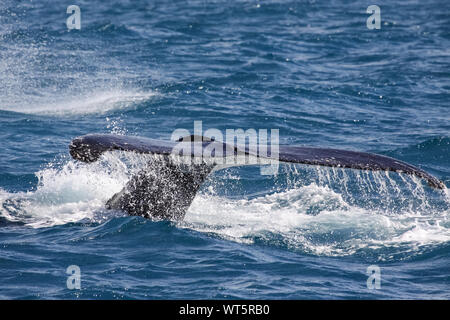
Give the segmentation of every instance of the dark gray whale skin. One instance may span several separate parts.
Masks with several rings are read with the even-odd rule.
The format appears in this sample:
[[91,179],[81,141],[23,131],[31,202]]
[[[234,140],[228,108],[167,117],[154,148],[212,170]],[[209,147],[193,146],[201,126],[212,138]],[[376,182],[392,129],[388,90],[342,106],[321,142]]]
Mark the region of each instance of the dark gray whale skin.
[[204,164],[185,166],[175,163],[168,157],[164,157],[159,159],[154,159],[147,164],[147,168],[143,168],[140,172],[131,178],[121,192],[114,195],[105,205],[109,209],[122,210],[133,216],[142,216],[149,219],[164,220],[182,220],[187,210],[191,204],[197,192],[207,176],[213,168],[213,166]]
[[[179,142],[186,143],[193,141],[200,141],[203,148],[190,148],[190,153],[183,156],[197,157],[202,155],[202,149],[213,143],[216,148],[223,148],[223,155],[230,150],[236,155],[252,155],[258,158],[262,158],[247,149],[231,148],[224,143],[204,137],[190,136],[183,138],[178,142],[164,141],[140,137],[136,137],[107,134],[91,134],[73,139],[68,149],[74,159],[89,163],[98,160],[103,153],[116,150],[127,151],[145,154],[155,154],[162,155],[148,163],[139,173],[131,178],[122,191],[112,197],[106,204],[107,208],[126,211],[131,215],[136,215],[159,220],[182,220],[194,197],[203,182],[214,167],[214,162],[186,165],[175,163],[170,156],[174,148]],[[334,149],[292,146],[279,146],[278,160],[282,162],[377,171],[392,171],[416,176],[426,180],[431,187],[438,189],[446,189],[445,184],[425,171],[402,161],[390,157],[369,153]]]

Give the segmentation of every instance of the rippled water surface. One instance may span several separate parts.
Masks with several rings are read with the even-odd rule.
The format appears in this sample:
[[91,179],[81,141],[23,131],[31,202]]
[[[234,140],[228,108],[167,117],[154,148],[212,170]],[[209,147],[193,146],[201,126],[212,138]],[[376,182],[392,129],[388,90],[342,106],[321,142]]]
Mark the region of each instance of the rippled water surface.
[[[67,3],[48,1],[1,1],[0,6],[0,246],[0,298],[168,299],[235,298],[260,299],[450,299],[450,191],[435,191],[418,179],[395,173],[377,173],[281,164],[278,176],[263,176],[257,167],[230,168],[212,173],[207,179],[182,222],[155,222],[104,209],[105,202],[121,188],[146,160],[143,156],[108,152],[96,163],[87,165],[72,160],[67,150],[72,138],[92,132],[137,135],[168,140],[176,128],[193,129],[194,121],[202,121],[203,129],[280,129],[280,143],[374,152],[394,157],[422,168],[450,186],[450,3],[446,1],[397,1],[381,4],[381,30],[368,30],[366,6],[377,3],[338,1],[206,1],[76,1],[81,9],[81,30],[67,30]],[[81,290],[68,290],[66,268],[75,264],[81,269]],[[381,268],[381,290],[367,289],[367,268],[373,264]]]

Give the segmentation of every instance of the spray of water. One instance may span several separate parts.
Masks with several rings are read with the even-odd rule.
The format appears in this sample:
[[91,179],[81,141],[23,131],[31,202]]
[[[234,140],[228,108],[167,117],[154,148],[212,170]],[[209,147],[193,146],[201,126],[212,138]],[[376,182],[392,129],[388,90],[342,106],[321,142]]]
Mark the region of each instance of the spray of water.
[[[0,3],[0,88],[0,110],[11,111],[20,113],[65,116],[98,113],[102,114],[112,110],[133,108],[155,96],[156,92],[144,89],[130,80],[130,74],[135,73],[112,58],[105,57],[100,50],[88,50],[63,39],[60,33],[53,37],[49,32],[39,33],[28,25],[38,22],[30,19],[27,5],[21,4],[6,4],[4,9]],[[152,70],[147,70],[147,75],[152,74]]]

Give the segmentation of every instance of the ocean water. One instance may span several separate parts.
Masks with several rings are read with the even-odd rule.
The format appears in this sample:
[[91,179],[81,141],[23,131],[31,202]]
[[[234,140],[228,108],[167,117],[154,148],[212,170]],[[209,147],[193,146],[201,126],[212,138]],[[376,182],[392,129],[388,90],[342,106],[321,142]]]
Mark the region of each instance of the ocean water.
[[[105,154],[97,163],[86,165],[72,160],[67,149],[72,138],[89,133],[113,133],[169,140],[175,128],[193,129],[194,121],[202,121],[203,129],[280,129],[280,143],[367,151],[392,156],[424,169],[450,185],[450,2],[444,0],[372,2],[326,1],[187,0],[183,1],[75,1],[81,10],[81,30],[67,30],[67,3],[41,0],[25,1],[0,1],[0,275],[0,299],[412,299],[450,299],[450,192],[433,190],[418,179],[395,173],[375,173],[294,165],[282,165],[277,176],[264,176],[256,167],[232,168],[215,172],[205,182],[182,222],[156,222],[104,209],[104,204],[145,161],[145,157],[118,153]],[[381,7],[381,30],[371,30],[366,27],[368,5],[377,4]],[[74,265],[80,268],[81,289],[67,288],[67,267]],[[369,266],[379,267],[380,289],[370,289],[367,285]]]

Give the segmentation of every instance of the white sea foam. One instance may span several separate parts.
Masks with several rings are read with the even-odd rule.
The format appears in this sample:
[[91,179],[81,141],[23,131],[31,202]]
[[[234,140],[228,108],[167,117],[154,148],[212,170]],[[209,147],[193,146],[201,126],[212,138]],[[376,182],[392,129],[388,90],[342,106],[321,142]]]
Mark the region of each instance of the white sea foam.
[[[289,248],[321,255],[349,255],[366,248],[397,247],[405,245],[415,248],[426,245],[450,242],[450,227],[448,223],[448,210],[430,215],[424,215],[420,212],[393,213],[366,209],[348,205],[341,196],[328,188],[313,184],[307,186],[249,200],[234,201],[229,199],[203,195],[197,196],[180,226],[198,231],[214,234],[220,237],[244,243],[265,242],[273,242]],[[319,214],[313,215],[308,213],[309,208],[317,206],[322,207]]]
[[1,215],[12,221],[21,221],[32,227],[45,227],[79,221],[85,219],[96,221],[112,218],[104,215],[104,203],[113,195],[121,190],[127,181],[130,168],[120,159],[115,156],[108,154],[99,162],[88,165],[70,161],[60,169],[48,168],[35,173],[39,180],[36,190],[27,192],[15,193],[0,192],[0,199],[2,206],[0,210]]

